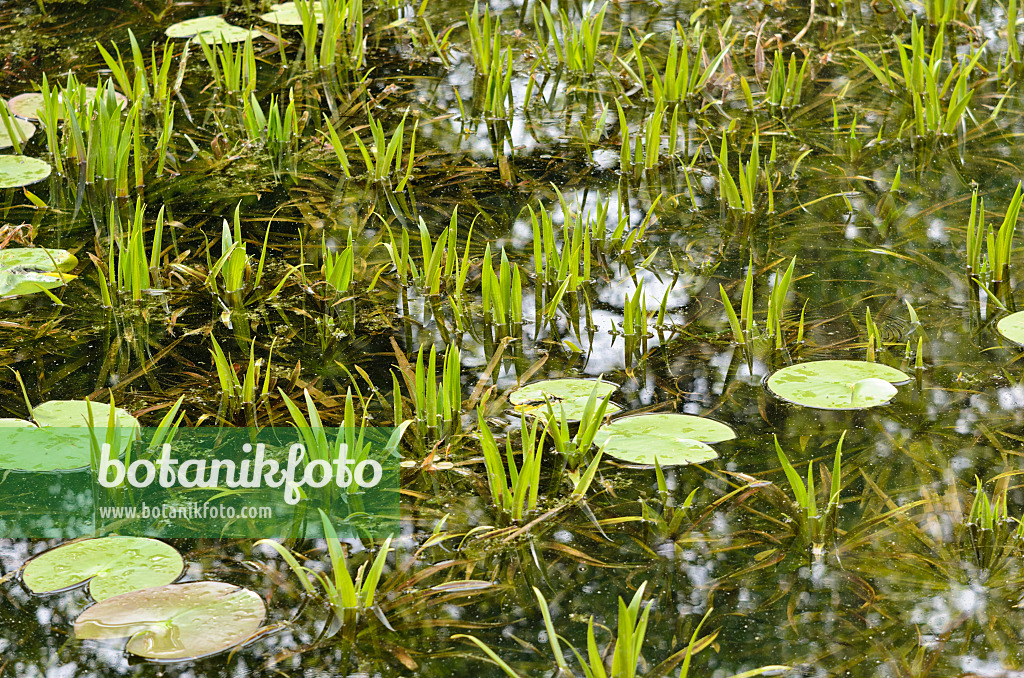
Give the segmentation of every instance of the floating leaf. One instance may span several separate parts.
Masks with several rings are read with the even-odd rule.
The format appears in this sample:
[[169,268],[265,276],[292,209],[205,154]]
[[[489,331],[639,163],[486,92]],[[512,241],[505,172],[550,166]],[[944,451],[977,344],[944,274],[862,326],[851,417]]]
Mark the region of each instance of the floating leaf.
[[[863,409],[887,403],[897,391],[893,385],[909,381],[909,376],[894,368],[878,363],[848,360],[824,360],[794,365],[784,368],[771,375],[767,381],[768,389],[781,399],[807,407],[838,410]],[[885,382],[889,388],[883,387],[879,382]]]
[[[23,119],[36,121],[40,120],[41,111],[44,107],[44,98],[41,92],[30,92],[17,95],[8,101],[9,110],[16,116]],[[57,120],[65,120],[66,116],[63,104],[63,93],[60,93],[58,100],[59,105],[57,113]],[[114,92],[115,98],[122,109],[127,108],[128,100],[126,96],[118,92]],[[85,87],[85,100],[94,99],[98,90],[94,87]]]
[[20,155],[0,155],[0,188],[11,188],[25,186],[32,184],[47,178],[51,172],[51,166],[44,161],[38,159]]
[[[32,413],[35,423],[14,419],[0,420],[0,469],[34,471],[70,470],[90,466],[92,457],[91,435],[87,423],[87,408],[91,407],[96,434],[102,444],[109,418],[110,405],[103,403],[88,403],[84,401],[49,401],[33,408]],[[129,412],[115,407],[115,425],[119,430],[117,455],[121,453],[131,444],[134,432],[139,426],[138,422]],[[116,456],[112,449],[111,456]]]
[[51,289],[59,287],[76,277],[65,272],[75,269],[78,260],[66,250],[38,248],[10,248],[0,250],[0,297],[19,296],[38,292],[42,289]]
[[1009,340],[1015,343],[1024,345],[1024,311],[1020,311],[1004,317],[999,320],[996,327],[1000,334]]
[[[271,11],[263,14],[259,17],[264,21],[281,25],[299,26],[303,25],[302,17],[295,2],[285,2],[271,5]],[[321,2],[312,2],[313,13],[317,23],[323,23],[323,15]]]
[[235,585],[219,582],[202,581],[160,586],[121,594],[99,602],[85,610],[75,621],[74,632],[77,639],[98,639],[129,638],[126,650],[138,656],[156,660],[190,660],[215,654],[230,649],[243,642],[255,633],[265,619],[266,609],[261,597],[253,591]]
[[850,404],[856,407],[870,407],[879,401],[886,402],[897,394],[898,390],[891,382],[875,377],[871,377],[856,382],[851,385]]
[[169,38],[190,38],[201,34],[204,41],[208,43],[217,42],[223,42],[232,43],[245,41],[249,36],[257,37],[261,34],[257,31],[245,29],[228,23],[220,16],[210,16],[186,20],[173,24],[164,31]]
[[29,560],[22,573],[22,581],[33,593],[40,594],[57,592],[89,582],[89,592],[93,599],[99,601],[127,592],[171,583],[181,575],[184,567],[183,559],[176,549],[161,541],[147,538],[115,536],[78,541],[56,547]]
[[707,444],[736,438],[734,431],[725,424],[712,419],[690,415],[669,413],[659,413],[624,417],[600,428],[594,438],[595,445],[605,445],[604,453],[625,462],[648,465],[654,465],[656,459],[663,466],[705,462],[718,457],[717,452]]
[[[597,398],[602,399],[617,389],[617,384],[599,380],[567,378],[542,381],[528,384],[511,393],[509,400],[516,410],[525,413],[546,412],[546,401],[550,401],[552,408],[557,416],[563,408],[567,420],[577,420],[582,416],[592,392],[597,386]],[[610,414],[621,409],[610,402],[606,413]]]
[[[23,143],[34,135],[36,128],[31,122],[15,117],[11,117],[10,120],[12,127],[16,127],[21,133],[21,137],[18,139],[19,143]],[[0,117],[0,149],[11,147],[13,143],[6,127]],[[4,105],[1,101],[0,105]]]

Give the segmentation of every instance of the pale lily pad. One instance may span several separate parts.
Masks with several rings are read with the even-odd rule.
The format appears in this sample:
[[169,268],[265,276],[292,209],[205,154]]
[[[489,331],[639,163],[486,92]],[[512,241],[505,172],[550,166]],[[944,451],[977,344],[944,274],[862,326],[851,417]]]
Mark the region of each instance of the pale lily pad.
[[[523,386],[510,394],[509,401],[517,411],[530,414],[546,412],[546,402],[550,402],[554,413],[558,416],[562,410],[569,421],[580,420],[592,392],[597,388],[597,397],[601,400],[618,388],[616,384],[600,380],[565,378],[536,382]],[[609,402],[606,415],[618,411],[619,407]]]
[[1018,344],[1024,345],[1024,311],[1020,311],[1004,317],[999,320],[996,326],[997,330],[1006,338],[1011,341]]
[[161,541],[147,538],[115,536],[78,541],[56,547],[33,558],[26,564],[22,573],[22,581],[32,593],[41,594],[58,592],[89,582],[89,592],[93,599],[99,601],[124,593],[171,583],[180,576],[184,568],[183,559],[176,549]]
[[[907,382],[911,377],[896,369],[879,363],[848,360],[824,360],[789,366],[772,374],[767,381],[768,389],[781,399],[807,407],[838,410],[864,409],[886,403],[898,392],[893,385]],[[887,389],[881,382],[889,385]]]
[[[20,129],[19,143],[24,143],[35,134],[36,128],[31,122],[21,119],[17,117],[11,116],[10,121],[16,135]],[[6,126],[0,117],[0,149],[11,147],[14,145],[10,135]],[[4,105],[1,101],[0,105]]]
[[[44,107],[44,99],[42,93],[36,92],[30,92],[17,95],[8,101],[9,110],[16,116],[23,119],[36,121],[40,120],[41,112]],[[118,92],[114,92],[114,97],[122,109],[127,108],[128,100],[126,96]],[[57,120],[65,120],[66,114],[63,104],[63,93],[58,98],[60,105],[57,114]],[[85,87],[85,99],[91,99],[95,97],[98,90],[94,87]]]
[[717,452],[707,444],[736,438],[734,431],[725,424],[712,419],[685,414],[659,413],[624,417],[600,428],[595,435],[594,443],[599,446],[604,445],[605,454],[619,460],[635,464],[654,465],[656,459],[661,466],[701,463],[718,457]]
[[30,157],[18,155],[0,155],[0,189],[26,186],[47,178],[51,172],[51,166],[44,161]]
[[[295,2],[286,2],[271,5],[271,11],[263,14],[259,17],[264,21],[281,25],[299,26],[303,25],[302,17],[297,7]],[[317,23],[323,23],[323,15],[321,2],[312,2],[313,14]]]
[[101,601],[85,610],[75,621],[74,632],[77,639],[102,639],[129,638],[126,650],[138,656],[155,660],[176,661],[200,658],[228,650],[244,642],[258,630],[266,617],[266,608],[260,596],[252,591],[235,585],[219,582],[202,581],[161,586],[125,593]]
[[0,250],[0,297],[21,296],[38,292],[42,289],[55,289],[76,277],[66,272],[74,269],[78,260],[70,253],[64,250],[40,248],[7,248]]
[[[103,403],[88,403],[84,401],[49,401],[33,408],[32,415],[35,423],[14,419],[0,419],[0,470],[47,471],[79,469],[90,466],[92,459],[92,441],[87,422],[87,408],[91,407],[93,422],[100,443],[104,442],[110,413],[110,405]],[[114,424],[119,431],[117,450],[111,450],[111,458],[119,455],[130,446],[139,423],[130,413],[120,408],[114,408]]]
[[222,42],[232,43],[245,41],[249,36],[256,37],[260,35],[259,31],[245,29],[228,23],[220,16],[210,16],[186,20],[173,24],[164,31],[169,38],[188,38],[200,35],[206,43]]

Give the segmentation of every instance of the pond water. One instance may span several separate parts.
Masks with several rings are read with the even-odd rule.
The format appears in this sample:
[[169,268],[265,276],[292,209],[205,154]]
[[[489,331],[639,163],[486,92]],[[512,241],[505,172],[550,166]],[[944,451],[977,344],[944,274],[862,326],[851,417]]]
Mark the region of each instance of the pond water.
[[[181,398],[182,426],[288,426],[293,421],[281,393],[300,401],[305,388],[327,426],[342,424],[349,389],[356,414],[381,427],[413,420],[402,441],[401,519],[372,609],[334,617],[317,580],[306,589],[278,551],[253,539],[170,539],[186,562],[182,581],[227,581],[257,592],[268,608],[263,631],[243,646],[202,659],[154,663],[125,652],[125,640],[76,639],[72,623],[92,602],[86,587],[44,596],[31,594],[17,574],[28,558],[62,542],[0,537],[0,674],[21,676],[507,675],[467,634],[485,644],[518,675],[555,675],[560,668],[536,591],[544,596],[568,673],[586,676],[588,621],[611,676],[678,675],[699,622],[690,674],[721,678],[765,667],[768,675],[1012,676],[1024,671],[1020,453],[1024,424],[1021,349],[996,331],[1020,288],[1014,200],[1023,127],[1016,3],[973,2],[614,2],[602,8],[573,2],[338,2],[338,30],[268,24],[269,2],[0,2],[0,92],[5,98],[76,79],[126,94],[128,104],[95,104],[116,123],[87,129],[93,150],[77,154],[70,124],[42,122],[20,152],[54,165],[48,179],[0,192],[0,243],[70,250],[78,259],[65,284],[0,302],[0,417],[25,419],[28,401],[111,399],[151,427]],[[536,507],[512,516],[488,483],[481,421],[521,464],[519,422],[506,397],[521,384],[566,377],[602,378],[615,385],[610,412],[702,414],[729,425],[737,436],[713,444],[717,459],[657,471],[602,458],[581,497],[573,485],[598,448],[562,455],[545,442]],[[775,397],[764,381],[787,365],[836,359],[878,362],[907,374],[892,397],[886,384],[841,381],[839,410],[804,407]],[[230,51],[163,35],[175,22],[212,15],[259,32]],[[611,666],[621,609],[646,581],[640,598],[650,611],[637,661]],[[415,355],[437,353],[438,377],[456,412],[428,421],[425,399],[414,397]],[[288,543],[312,570],[332,569],[324,539]],[[348,539],[349,571],[370,563],[382,541]],[[251,356],[259,374],[252,402],[223,378],[243,380]],[[814,510],[796,503],[813,460]],[[440,377],[445,355],[458,359],[454,382]],[[248,260],[224,257],[240,234]],[[679,77],[666,67],[685,53],[689,70]],[[775,440],[803,481],[785,473]],[[227,356],[218,373],[211,334]],[[145,70],[136,73],[130,28]],[[3,268],[3,285],[25,272]],[[722,295],[738,314],[733,328]],[[841,474],[832,477],[841,439]]]

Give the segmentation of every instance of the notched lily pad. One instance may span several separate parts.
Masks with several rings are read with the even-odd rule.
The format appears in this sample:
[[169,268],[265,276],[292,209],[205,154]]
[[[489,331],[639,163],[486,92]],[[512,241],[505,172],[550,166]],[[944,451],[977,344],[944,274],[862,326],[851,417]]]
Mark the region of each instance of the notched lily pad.
[[70,253],[64,250],[40,248],[8,248],[0,250],[0,297],[21,296],[59,287],[76,277],[66,272],[74,269],[78,260]]
[[600,428],[595,436],[594,444],[604,445],[605,454],[621,461],[637,464],[654,465],[656,459],[661,466],[701,463],[717,458],[719,454],[708,444],[736,438],[733,429],[721,422],[708,418],[684,414],[660,413],[624,417]]
[[[267,22],[281,25],[298,26],[303,25],[302,17],[295,2],[286,2],[271,5],[270,11],[261,15],[260,18]],[[323,15],[321,2],[312,2],[313,14],[317,23],[323,23]]]
[[26,186],[48,178],[52,170],[51,165],[40,159],[19,155],[0,155],[0,189]]
[[846,410],[861,409],[885,404],[898,392],[894,385],[909,381],[910,377],[897,369],[878,363],[848,360],[824,360],[789,366],[772,374],[767,381],[767,388],[779,398],[802,406],[821,409]]
[[[563,409],[567,419],[572,421],[577,420],[582,416],[592,392],[597,388],[597,397],[603,399],[618,388],[616,384],[600,380],[565,378],[536,382],[523,386],[510,394],[509,401],[517,411],[529,414],[542,413],[546,411],[546,402],[550,401],[553,410],[557,416]],[[610,414],[619,410],[618,406],[610,402],[605,414]]]
[[1004,317],[998,321],[996,327],[1000,334],[1009,340],[1020,345],[1024,345],[1024,311],[1020,311]]
[[88,581],[90,594],[94,600],[100,601],[121,594],[136,590],[169,584],[180,576],[184,568],[183,558],[173,547],[161,541],[147,538],[115,536],[78,541],[56,547],[29,560],[22,573],[22,580],[29,590],[37,594],[54,593],[78,586]]
[[[111,408],[109,404],[80,401],[49,401],[33,408],[32,415],[35,423],[16,419],[0,419],[0,469],[28,471],[49,471],[78,469],[90,466],[92,458],[92,440],[87,421],[87,408],[91,407],[96,436],[102,443],[105,438]],[[139,423],[130,413],[120,408],[114,408],[114,421],[119,433],[117,455],[125,451],[131,443]],[[113,449],[110,456],[116,456]]]
[[77,639],[104,639],[129,638],[126,649],[130,653],[153,660],[176,661],[200,658],[226,651],[245,641],[257,631],[266,617],[266,608],[260,596],[253,591],[227,583],[203,581],[154,587],[113,596],[86,609],[75,621],[74,632]]
[[219,42],[235,43],[245,41],[250,35],[255,38],[261,34],[257,31],[246,29],[230,24],[220,16],[209,16],[191,19],[176,23],[166,28],[164,33],[171,38],[190,38],[201,34],[204,41],[208,43]]

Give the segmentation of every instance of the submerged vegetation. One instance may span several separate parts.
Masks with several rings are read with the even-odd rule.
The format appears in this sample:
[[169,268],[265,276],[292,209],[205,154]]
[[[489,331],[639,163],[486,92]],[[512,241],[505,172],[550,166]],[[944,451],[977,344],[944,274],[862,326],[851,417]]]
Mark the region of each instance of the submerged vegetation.
[[[1021,672],[1024,507],[1019,446],[1024,437],[1019,235],[1024,97],[1017,0],[732,4],[702,0],[626,3],[345,0],[89,3],[52,0],[0,4],[0,42],[4,49],[0,128],[0,428],[79,427],[83,436],[58,459],[0,449],[0,486],[39,472],[64,482],[95,459],[104,421],[157,426],[161,442],[184,428],[293,427],[310,459],[329,464],[340,442],[363,460],[371,426],[387,430],[387,450],[401,458],[400,529],[387,539],[349,532],[310,497],[307,531],[290,539],[42,540],[0,533],[0,673],[102,675],[547,675],[621,678],[702,675],[1004,676]],[[239,491],[224,486],[187,493],[187,502],[210,503]],[[325,491],[362,513],[358,488]],[[4,506],[1,525],[20,509]]]

